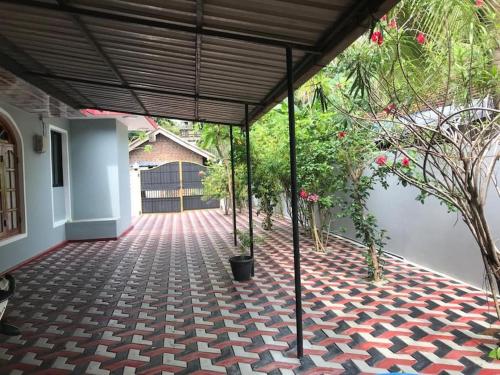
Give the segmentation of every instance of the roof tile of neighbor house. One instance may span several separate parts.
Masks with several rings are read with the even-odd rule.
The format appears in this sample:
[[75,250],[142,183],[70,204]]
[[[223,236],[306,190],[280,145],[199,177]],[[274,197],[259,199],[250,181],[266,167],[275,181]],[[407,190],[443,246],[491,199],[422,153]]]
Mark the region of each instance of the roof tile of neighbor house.
[[[108,111],[89,109],[83,109],[79,112],[86,117],[107,118],[111,117],[120,119],[120,121],[134,117],[137,119],[143,120],[144,124],[148,125],[148,129],[158,129],[159,126],[154,119],[148,116],[143,116],[131,115],[127,113],[121,112]],[[126,121],[128,126],[129,130],[140,130],[145,127],[141,125],[141,129],[138,129],[136,123],[134,127],[134,125],[129,122],[131,121]]]
[[[159,127],[157,130],[147,133],[147,136],[142,139],[139,139],[131,143],[129,147],[129,162],[131,165],[146,166],[155,166],[174,161],[184,161],[202,164],[206,160],[215,159],[212,154],[186,141],[169,131]],[[150,152],[145,150],[145,145],[152,145]],[[155,141],[150,141],[154,137]]]

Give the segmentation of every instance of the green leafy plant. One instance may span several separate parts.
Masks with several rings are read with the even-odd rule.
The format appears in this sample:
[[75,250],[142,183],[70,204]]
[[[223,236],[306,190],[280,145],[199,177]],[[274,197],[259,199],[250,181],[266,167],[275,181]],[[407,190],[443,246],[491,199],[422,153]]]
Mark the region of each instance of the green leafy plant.
[[[240,252],[240,255],[243,256],[248,253],[248,251],[250,248],[252,241],[252,240],[248,231],[243,231],[237,230],[238,244],[238,248]],[[254,235],[253,237],[253,241],[254,245],[258,244],[263,242],[263,238],[259,236]]]
[[229,189],[227,183],[227,176],[226,171],[223,164],[215,162],[210,162],[205,173],[202,177],[203,190],[204,194],[203,199],[205,200],[216,199],[228,199],[229,195]]
[[500,346],[498,346],[494,348],[489,352],[488,357],[496,360],[500,360]]
[[259,200],[257,208],[257,215],[263,214],[262,227],[265,230],[271,230],[273,225],[272,217],[275,213],[275,209],[279,203],[282,197],[284,189],[280,181],[280,174],[283,167],[283,155],[279,153],[280,145],[281,140],[276,137],[271,137],[269,133],[269,129],[259,124],[251,130],[251,140],[252,152],[253,188],[254,196]]
[[352,123],[346,118],[342,118],[339,122],[339,129],[336,135],[336,177],[344,182],[341,187],[341,192],[344,199],[341,203],[342,208],[341,215],[351,218],[357,236],[366,247],[365,258],[367,265],[369,279],[375,282],[381,281],[383,277],[383,268],[384,262],[382,258],[386,238],[385,230],[379,229],[375,215],[368,210],[367,203],[371,192],[378,183],[387,188],[384,170],[380,168],[373,168],[378,163],[385,163],[385,159],[380,157],[376,158],[378,151],[375,139],[372,132],[367,131],[362,127]]
[[299,111],[300,118],[297,122],[298,126],[297,133],[297,174],[300,187],[299,218],[301,225],[311,237],[314,242],[316,251],[326,251],[330,237],[331,224],[334,216],[332,209],[337,199],[337,194],[342,182],[333,177],[335,169],[335,145],[332,139],[332,130],[335,120],[331,111],[321,112],[322,104],[317,104],[321,107],[314,111],[311,107],[306,107]]
[[[216,156],[217,160],[209,164],[207,175],[203,180],[206,199],[223,199],[225,202],[225,214],[229,214],[229,208],[232,201],[232,190],[230,152],[230,146],[229,129],[227,126],[213,125],[205,126],[201,129],[201,137],[199,144],[203,148],[213,152]],[[242,159],[241,155],[244,149],[244,145],[241,132],[235,132],[234,144],[237,158],[235,169],[235,199],[240,208],[245,199],[246,187],[245,180],[246,170],[242,164]]]
[[180,129],[178,125],[173,121],[169,119],[163,118],[157,118],[159,117],[155,118],[156,123],[161,127],[177,135],[180,135]]

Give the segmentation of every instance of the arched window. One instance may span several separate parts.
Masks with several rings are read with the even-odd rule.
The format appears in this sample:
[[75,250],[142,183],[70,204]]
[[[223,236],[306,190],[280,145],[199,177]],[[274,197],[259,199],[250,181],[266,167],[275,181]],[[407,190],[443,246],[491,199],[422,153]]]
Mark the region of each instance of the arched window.
[[21,231],[20,192],[19,185],[19,149],[14,132],[7,122],[0,117],[0,240],[19,234]]

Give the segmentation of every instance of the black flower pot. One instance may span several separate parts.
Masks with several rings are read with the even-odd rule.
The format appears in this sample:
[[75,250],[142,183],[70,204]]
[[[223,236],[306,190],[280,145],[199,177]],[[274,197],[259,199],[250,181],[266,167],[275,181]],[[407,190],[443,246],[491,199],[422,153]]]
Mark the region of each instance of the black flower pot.
[[251,279],[251,277],[253,266],[253,258],[250,256],[233,256],[229,260],[234,278],[237,281],[247,281]]

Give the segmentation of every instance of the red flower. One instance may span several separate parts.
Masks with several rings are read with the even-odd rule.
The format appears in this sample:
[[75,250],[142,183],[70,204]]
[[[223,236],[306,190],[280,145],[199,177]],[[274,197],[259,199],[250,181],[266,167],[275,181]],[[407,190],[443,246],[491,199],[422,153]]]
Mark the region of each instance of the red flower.
[[396,105],[394,103],[390,103],[387,107],[383,109],[383,113],[384,112],[387,114],[394,113],[396,109]]
[[397,23],[396,19],[391,19],[391,20],[388,25],[388,27],[392,29],[396,29],[397,27]]
[[378,166],[383,166],[385,165],[387,161],[387,157],[385,155],[382,155],[378,156],[375,160],[376,164],[380,165]]
[[416,38],[417,42],[421,45],[425,43],[426,39],[425,34],[421,32],[419,32]]
[[405,167],[409,167],[410,165],[410,161],[408,157],[404,157],[402,160],[402,165]]
[[302,189],[303,190],[300,190],[299,194],[300,198],[304,199],[308,199],[307,198],[309,194],[306,191]]
[[475,2],[475,6],[478,7],[482,7],[480,6],[484,5],[484,1],[482,0],[476,0]]
[[338,138],[341,139],[343,139],[346,135],[347,133],[344,131],[340,131],[338,134]]
[[381,45],[383,42],[383,36],[381,32],[382,31],[374,31],[372,34],[371,38],[372,42],[377,43],[379,45]]
[[382,33],[381,33],[378,39],[378,45],[382,45],[383,41],[383,37]]

